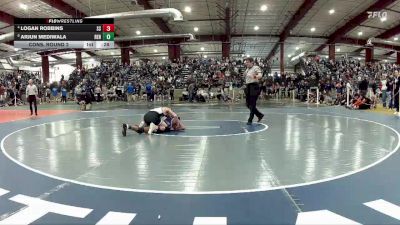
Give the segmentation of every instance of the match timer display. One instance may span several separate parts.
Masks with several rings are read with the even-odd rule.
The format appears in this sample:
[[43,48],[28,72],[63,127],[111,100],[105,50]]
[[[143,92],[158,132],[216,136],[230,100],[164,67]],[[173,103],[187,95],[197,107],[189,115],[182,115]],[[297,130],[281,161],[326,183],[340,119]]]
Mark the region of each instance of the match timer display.
[[35,18],[31,19],[23,18],[16,18],[14,21],[14,45],[16,48],[31,49],[50,49],[55,48],[59,49],[66,48],[101,49],[114,48],[114,40],[115,32],[114,19],[110,18],[106,18],[102,19],[98,18],[94,19],[86,18],[53,18],[47,19]]

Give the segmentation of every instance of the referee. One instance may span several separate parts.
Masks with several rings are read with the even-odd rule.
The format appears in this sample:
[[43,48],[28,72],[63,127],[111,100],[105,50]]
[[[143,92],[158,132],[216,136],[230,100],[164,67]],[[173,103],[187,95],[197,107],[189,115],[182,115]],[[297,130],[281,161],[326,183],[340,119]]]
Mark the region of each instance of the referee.
[[264,116],[257,108],[256,105],[257,100],[259,96],[260,92],[259,80],[262,78],[262,72],[259,66],[254,65],[254,59],[250,57],[245,60],[245,63],[247,68],[244,74],[245,75],[246,85],[245,91],[246,99],[246,103],[247,109],[248,107],[250,111],[250,115],[248,119],[247,125],[251,125],[253,120],[255,114],[258,118],[258,121],[256,122],[260,122]]
[[36,85],[33,84],[33,80],[31,79],[27,82],[29,83],[26,89],[26,96],[30,106],[31,116],[33,115],[32,103],[34,104],[35,110],[35,114],[37,117],[37,105],[36,98],[38,94],[38,90],[36,86]]

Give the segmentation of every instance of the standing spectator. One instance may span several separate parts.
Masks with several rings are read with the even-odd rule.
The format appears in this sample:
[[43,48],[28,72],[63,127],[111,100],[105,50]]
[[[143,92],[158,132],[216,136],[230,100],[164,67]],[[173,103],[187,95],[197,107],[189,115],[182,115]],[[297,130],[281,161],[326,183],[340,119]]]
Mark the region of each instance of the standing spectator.
[[49,87],[47,87],[45,91],[45,97],[46,95],[45,100],[46,101],[49,103],[50,103],[51,95],[51,91]]
[[170,100],[173,101],[174,101],[174,87],[172,84],[170,87],[169,93],[170,91]]
[[103,96],[103,101],[108,101],[108,95],[107,97],[108,93],[108,90],[105,84],[101,89]]
[[0,106],[4,105],[5,100],[6,98],[6,94],[5,96],[6,91],[5,86],[4,88],[3,84],[0,84]]
[[55,85],[52,89],[53,100],[54,99],[57,103],[58,89]]
[[134,93],[135,89],[134,91],[134,85],[133,87],[132,83],[129,83],[126,90],[127,92],[127,101],[129,102],[133,101],[133,97]]
[[141,84],[138,84],[136,89],[137,91],[138,97],[139,95],[139,100],[142,99],[142,88]]
[[97,102],[100,102],[101,100],[101,94],[102,90],[101,90],[100,86],[96,86],[95,91],[95,97]]
[[395,74],[394,91],[393,98],[394,96],[394,103],[395,111],[396,109],[395,115],[400,116],[399,107],[399,100],[400,102],[399,95],[400,79],[400,75],[398,71],[396,71]]
[[37,117],[37,105],[36,98],[38,94],[38,90],[36,86],[36,85],[33,84],[33,80],[31,78],[28,83],[30,83],[29,84],[26,89],[26,96],[29,102],[30,106],[31,117],[33,114],[32,103],[34,104],[35,110],[35,114]]
[[147,101],[152,101],[153,95],[152,97],[153,93],[152,86],[150,82],[146,84],[146,89]]
[[193,100],[195,92],[195,83],[191,83],[188,87],[189,101],[189,102],[193,102]]
[[367,78],[367,76],[364,76],[364,78],[359,84],[360,95],[363,97],[366,97],[369,84]]
[[61,88],[62,100],[61,98],[62,103],[66,103],[67,99],[67,89],[64,87]]
[[16,87],[16,91],[18,94],[20,90],[20,86],[21,86],[18,80],[16,82],[15,89]]
[[386,75],[383,75],[383,77],[381,81],[381,86],[382,98],[383,108],[386,108],[387,102],[387,84]]
[[77,85],[74,90],[74,93],[75,99],[78,103],[80,101],[81,93],[82,92],[81,87],[80,85]]
[[391,76],[387,81],[387,93],[388,99],[389,105],[388,103],[388,108],[391,109],[393,108],[393,97],[394,81],[392,75]]

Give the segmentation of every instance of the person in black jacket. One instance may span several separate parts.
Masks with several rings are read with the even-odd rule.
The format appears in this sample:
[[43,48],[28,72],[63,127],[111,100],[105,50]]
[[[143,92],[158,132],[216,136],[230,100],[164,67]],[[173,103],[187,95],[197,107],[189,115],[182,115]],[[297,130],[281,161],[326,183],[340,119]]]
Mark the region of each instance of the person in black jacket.
[[367,76],[364,77],[364,78],[359,84],[360,95],[364,97],[366,96],[369,84],[368,79],[367,81]]
[[386,83],[387,88],[388,104],[388,108],[391,109],[393,108],[393,95],[394,81],[392,77],[389,77],[387,81],[387,85]]

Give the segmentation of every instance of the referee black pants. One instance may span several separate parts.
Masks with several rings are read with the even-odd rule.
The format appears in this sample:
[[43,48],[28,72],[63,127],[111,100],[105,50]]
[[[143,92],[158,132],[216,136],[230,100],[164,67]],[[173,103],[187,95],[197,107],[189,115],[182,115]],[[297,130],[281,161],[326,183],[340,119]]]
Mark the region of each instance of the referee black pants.
[[30,106],[31,116],[33,113],[32,103],[34,104],[35,112],[36,116],[37,114],[37,107],[36,96],[34,95],[29,95],[28,97],[28,101]]
[[252,122],[255,114],[259,118],[263,116],[263,114],[258,110],[256,106],[257,100],[260,94],[260,87],[258,83],[251,83],[246,85],[245,93],[246,95],[246,105],[247,107],[250,111],[250,115],[248,119],[248,122]]

